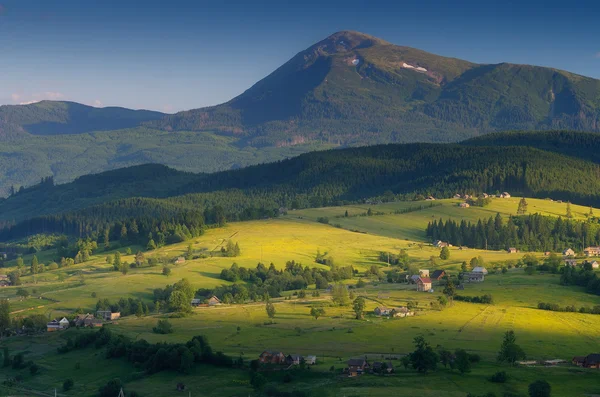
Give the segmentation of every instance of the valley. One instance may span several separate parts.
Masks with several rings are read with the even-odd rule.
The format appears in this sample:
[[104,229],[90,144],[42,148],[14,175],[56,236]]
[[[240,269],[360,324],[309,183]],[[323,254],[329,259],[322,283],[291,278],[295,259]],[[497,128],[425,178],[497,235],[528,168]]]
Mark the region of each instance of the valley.
[[[186,278],[195,289],[210,289],[232,283],[220,278],[220,273],[234,262],[241,267],[254,268],[259,261],[284,270],[287,260],[322,269],[330,268],[314,261],[319,251],[339,266],[352,266],[359,273],[345,282],[353,295],[366,298],[365,318],[357,321],[350,306],[333,306],[331,293],[322,289],[319,297],[310,296],[316,287],[309,284],[305,298],[298,297],[298,290],[284,291],[272,300],[277,312],[272,320],[266,315],[264,301],[196,308],[182,319],[153,311],[140,317],[131,315],[105,326],[117,333],[150,342],[184,342],[196,335],[205,335],[216,350],[251,361],[266,349],[278,349],[288,354],[316,355],[319,363],[309,371],[291,370],[291,383],[282,383],[283,372],[266,373],[267,388],[335,396],[345,392],[355,395],[383,395],[395,390],[409,396],[443,394],[461,396],[469,393],[521,393],[531,381],[540,378],[549,380],[556,395],[581,395],[594,392],[599,377],[595,370],[574,369],[568,364],[551,367],[515,367],[495,362],[504,331],[512,329],[530,360],[566,359],[600,349],[596,335],[600,330],[600,321],[592,314],[550,312],[537,309],[538,302],[583,306],[600,305],[598,296],[584,292],[582,287],[560,286],[560,275],[539,271],[531,275],[516,266],[524,254],[451,247],[449,260],[439,259],[440,250],[427,242],[423,230],[432,219],[481,219],[497,214],[515,215],[519,199],[494,199],[488,207],[458,208],[459,200],[450,199],[431,202],[394,202],[289,211],[277,219],[234,222],[221,227],[207,229],[205,233],[188,241],[145,252],[146,258],[162,258],[171,271],[168,277],[162,274],[163,265],[132,268],[125,274],[114,271],[104,258],[115,253],[115,249],[98,249],[87,262],[37,274],[35,285],[31,274],[22,276],[22,287],[43,299],[18,300],[15,287],[0,288],[0,297],[10,298],[11,311],[31,309],[14,315],[42,314],[47,317],[71,316],[74,311],[92,312],[98,299],[132,298],[152,302],[153,290]],[[138,379],[134,371],[127,377],[131,363],[105,358],[93,347],[62,354],[52,352],[69,337],[88,331],[71,329],[47,335],[6,339],[10,351],[22,351],[41,368],[41,375],[25,379],[25,386],[39,391],[60,388],[66,370],[76,383],[71,394],[90,396],[111,377],[120,377],[126,388],[145,395],[154,391],[167,395],[177,382],[184,382],[192,394],[232,396],[252,392],[245,370],[195,366],[191,375],[163,372]],[[379,258],[379,252],[397,253],[403,249],[408,255],[410,269],[443,269],[455,277],[461,272],[461,263],[481,256],[490,272],[483,283],[466,284],[460,295],[474,296],[492,294],[494,304],[479,304],[456,301],[442,309],[435,305],[444,288],[434,285],[434,293],[417,292],[413,284],[390,283],[370,273],[372,265],[384,274],[399,267],[389,266]],[[412,351],[413,338],[422,334],[431,344],[452,350],[462,348],[482,358],[465,375],[442,367],[423,378],[410,369],[404,369],[398,358]],[[390,355],[396,374],[383,377],[365,374],[355,379],[340,375],[347,359],[366,355],[372,362]],[[372,314],[375,306],[403,306],[410,302],[417,303],[416,317],[386,319]],[[529,212],[562,217],[567,204],[528,198]],[[166,336],[151,332],[158,319],[169,318],[175,332]],[[235,257],[222,257],[220,249],[229,239],[239,244],[242,253]],[[507,372],[510,378],[506,384],[494,384],[485,379],[499,369]],[[590,208],[572,205],[574,219],[585,220]],[[125,248],[134,253],[143,247],[119,247],[122,261],[132,263],[136,258],[125,253]],[[46,250],[36,254],[42,263],[49,263],[57,254]],[[186,256],[190,248],[195,258],[180,264],[171,264],[174,258]],[[323,307],[326,313],[317,320],[310,315],[310,307]],[[90,361],[103,363],[101,371],[90,371]],[[405,213],[396,213],[414,207],[424,208]],[[375,215],[357,217],[370,209]],[[316,221],[328,216],[330,225]],[[24,262],[29,264],[33,255],[24,255]],[[23,372],[11,370],[7,373],[12,376]],[[498,271],[511,264],[507,273]],[[545,256],[535,253],[541,263]],[[80,369],[70,370],[79,361]],[[7,271],[14,269],[12,260]]]

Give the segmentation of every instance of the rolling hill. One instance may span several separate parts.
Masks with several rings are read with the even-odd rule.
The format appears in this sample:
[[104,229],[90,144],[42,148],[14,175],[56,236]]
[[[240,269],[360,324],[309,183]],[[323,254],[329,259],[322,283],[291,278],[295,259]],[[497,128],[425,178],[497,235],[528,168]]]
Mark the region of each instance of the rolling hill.
[[600,81],[551,68],[503,63],[486,65],[431,54],[418,49],[395,45],[363,33],[344,31],[334,34],[303,51],[237,97],[224,104],[167,115],[157,112],[116,108],[94,108],[76,103],[43,101],[33,105],[0,106],[0,196],[6,196],[12,187],[30,186],[44,177],[53,176],[56,182],[66,183],[82,175],[147,163],[159,163],[190,172],[213,172],[280,160],[313,150],[390,143],[428,142],[439,143],[455,142],[497,131],[563,129],[593,132],[600,132]]
[[0,220],[7,226],[18,224],[6,236],[29,234],[35,230],[58,231],[65,220],[84,222],[90,229],[138,216],[157,220],[183,216],[188,212],[210,210],[220,206],[227,220],[256,219],[275,215],[279,207],[296,208],[310,208],[361,201],[368,199],[388,201],[398,199],[411,200],[431,194],[437,197],[451,197],[456,193],[472,193],[508,191],[515,195],[566,200],[585,205],[600,204],[600,165],[593,162],[526,146],[480,146],[453,144],[390,144],[307,153],[291,159],[239,169],[208,174],[183,173],[160,165],[137,166],[79,178],[70,184],[55,185],[48,181],[22,191],[0,202]]

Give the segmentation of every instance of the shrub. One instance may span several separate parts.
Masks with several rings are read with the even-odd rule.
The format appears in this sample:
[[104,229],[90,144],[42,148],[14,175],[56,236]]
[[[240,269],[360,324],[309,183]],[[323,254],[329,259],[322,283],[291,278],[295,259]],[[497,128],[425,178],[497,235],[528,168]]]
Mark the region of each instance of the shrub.
[[497,372],[490,377],[490,381],[496,383],[504,383],[508,380],[508,376],[506,372],[504,371],[501,371]]
[[39,366],[37,364],[33,363],[34,364],[31,364],[29,368],[30,370],[31,375],[35,375],[39,373]]
[[72,379],[68,379],[63,382],[63,391],[68,391],[72,389],[74,385],[74,381]]
[[157,325],[156,327],[153,327],[153,332],[159,334],[169,334],[174,332],[173,329],[172,324],[166,319],[162,320],[158,320]]

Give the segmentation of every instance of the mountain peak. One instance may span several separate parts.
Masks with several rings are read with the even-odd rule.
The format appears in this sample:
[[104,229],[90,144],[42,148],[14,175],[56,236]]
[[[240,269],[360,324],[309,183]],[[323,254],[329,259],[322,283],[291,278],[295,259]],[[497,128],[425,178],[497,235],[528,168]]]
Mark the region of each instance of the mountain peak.
[[368,48],[377,45],[384,45],[389,43],[376,37],[356,31],[341,31],[334,33],[323,40],[312,46],[309,50],[316,51],[325,54],[341,53],[351,51],[362,48]]

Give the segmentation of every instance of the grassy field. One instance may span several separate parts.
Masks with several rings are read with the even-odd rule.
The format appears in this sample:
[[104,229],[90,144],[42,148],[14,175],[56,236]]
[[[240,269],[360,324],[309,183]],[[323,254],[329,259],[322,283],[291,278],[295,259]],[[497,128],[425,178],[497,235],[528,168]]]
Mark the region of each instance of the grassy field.
[[[467,392],[525,393],[528,383],[540,377],[551,382],[555,396],[580,396],[600,393],[600,372],[582,370],[567,366],[552,368],[512,368],[498,365],[495,360],[504,332],[513,328],[527,356],[536,359],[565,359],[600,351],[600,315],[541,311],[535,308],[540,301],[550,301],[561,305],[591,306],[600,304],[600,297],[584,293],[583,288],[559,286],[559,275],[544,274],[526,275],[522,269],[511,269],[508,273],[489,275],[484,283],[467,285],[462,295],[493,294],[494,305],[457,302],[442,311],[430,309],[430,304],[440,296],[441,289],[434,285],[435,293],[419,293],[411,285],[382,283],[371,280],[365,288],[353,290],[355,294],[366,298],[369,313],[378,305],[396,306],[418,301],[418,315],[412,318],[387,320],[368,314],[364,320],[355,320],[350,307],[333,307],[326,292],[319,298],[275,300],[277,313],[273,325],[269,322],[262,303],[196,309],[190,317],[171,319],[176,332],[167,336],[151,333],[158,316],[127,317],[110,326],[119,333],[153,342],[184,342],[196,335],[206,335],[214,348],[235,357],[243,354],[245,360],[255,359],[264,349],[277,349],[289,354],[315,354],[321,362],[307,374],[293,374],[294,382],[283,385],[280,374],[269,374],[270,384],[285,390],[298,389],[325,396],[374,396],[396,394],[411,396],[465,396]],[[393,214],[367,217],[333,218],[348,209],[349,215],[366,211],[369,205],[294,211],[279,219],[234,223],[222,228],[208,229],[204,235],[191,241],[194,252],[207,257],[173,267],[170,277],[162,276],[160,266],[132,270],[126,275],[112,271],[103,259],[109,252],[98,252],[90,262],[37,275],[36,285],[29,276],[23,276],[24,286],[34,296],[19,301],[14,287],[0,289],[0,297],[9,297],[15,315],[41,313],[51,317],[72,313],[76,309],[92,310],[98,299],[128,297],[151,299],[153,290],[187,277],[196,289],[228,284],[218,274],[234,262],[246,267],[254,267],[259,261],[282,268],[289,259],[313,267],[316,251],[330,255],[339,266],[351,265],[362,272],[374,264],[386,270],[388,264],[378,261],[378,252],[406,249],[414,265],[434,270],[428,263],[431,256],[438,256],[439,250],[428,244],[420,244],[424,227],[431,218],[465,217],[472,220],[497,213],[508,214],[516,210],[517,199],[496,199],[490,207],[459,209],[454,200],[443,200],[441,206],[403,214],[392,213],[415,203],[393,203],[371,206],[372,210]],[[197,366],[192,376],[164,372],[141,379],[132,366],[119,360],[106,360],[98,350],[87,349],[58,356],[55,350],[74,329],[60,334],[11,338],[4,341],[13,352],[20,351],[43,368],[41,374],[33,377],[26,373],[24,385],[33,389],[49,391],[60,387],[67,373],[75,380],[75,389],[63,395],[91,396],[111,377],[122,377],[128,388],[144,395],[171,395],[178,380],[186,383],[193,395],[235,396],[252,394],[246,371]],[[347,358],[367,355],[374,359],[386,355],[396,357],[411,352],[413,337],[423,335],[434,347],[440,345],[450,349],[463,348],[482,357],[471,373],[463,375],[442,369],[424,378],[395,364],[399,374],[389,377],[365,376],[359,379],[348,379],[338,374]],[[450,260],[438,262],[437,267],[457,273],[461,262],[482,255],[489,266],[521,257],[497,251],[463,250],[452,247]],[[528,199],[530,212],[561,214],[566,205],[548,201]],[[174,258],[186,252],[188,242],[165,247],[146,254]],[[238,242],[242,252],[237,258],[213,256],[228,239]],[[512,380],[502,385],[491,383],[485,379],[498,370],[509,371]],[[317,321],[308,314],[312,305],[323,305],[327,314]],[[342,229],[315,222],[321,216],[330,217],[330,223],[341,223]],[[584,217],[589,208],[572,206],[576,217]],[[17,391],[0,388],[0,395],[18,395]],[[39,255],[45,263],[52,254]],[[134,257],[125,255],[122,260],[132,262]],[[12,369],[5,371],[7,377],[16,374]],[[346,230],[355,228],[368,233],[359,233]]]

